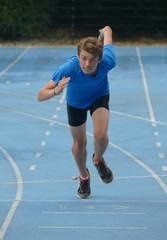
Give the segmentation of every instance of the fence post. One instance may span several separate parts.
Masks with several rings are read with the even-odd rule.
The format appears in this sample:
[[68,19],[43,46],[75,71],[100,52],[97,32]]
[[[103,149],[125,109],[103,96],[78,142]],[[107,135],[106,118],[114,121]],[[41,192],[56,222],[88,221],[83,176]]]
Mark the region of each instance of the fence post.
[[72,44],[74,44],[75,34],[75,0],[72,0]]

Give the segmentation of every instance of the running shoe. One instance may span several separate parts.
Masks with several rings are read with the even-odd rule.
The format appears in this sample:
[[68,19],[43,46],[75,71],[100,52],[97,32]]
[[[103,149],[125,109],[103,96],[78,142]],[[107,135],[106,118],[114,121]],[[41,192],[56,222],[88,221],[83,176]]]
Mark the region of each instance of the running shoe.
[[90,181],[90,173],[88,169],[87,168],[88,174],[88,179],[86,180],[81,180],[81,178],[79,178],[79,185],[78,189],[77,194],[79,198],[87,198],[91,197]]
[[[114,176],[112,172],[108,166],[107,165],[103,157],[99,162],[100,163],[96,164],[94,162],[94,165],[96,168],[103,183],[107,183],[105,184],[112,182],[114,178]],[[93,155],[94,157],[94,154]]]

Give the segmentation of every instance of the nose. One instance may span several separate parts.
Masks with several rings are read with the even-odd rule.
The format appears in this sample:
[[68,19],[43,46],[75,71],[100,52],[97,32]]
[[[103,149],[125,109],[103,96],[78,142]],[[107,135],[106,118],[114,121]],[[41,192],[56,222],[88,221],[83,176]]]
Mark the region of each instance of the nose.
[[87,68],[90,64],[90,61],[88,59],[85,63],[85,65]]

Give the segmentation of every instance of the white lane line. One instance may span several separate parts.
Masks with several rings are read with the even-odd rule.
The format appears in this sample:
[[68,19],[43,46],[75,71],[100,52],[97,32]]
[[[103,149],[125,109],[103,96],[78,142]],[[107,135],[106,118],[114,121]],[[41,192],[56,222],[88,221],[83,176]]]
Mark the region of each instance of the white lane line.
[[[71,179],[68,179],[64,180],[49,180],[33,181],[27,181],[21,182],[24,184],[40,183],[54,183],[67,182],[71,182],[75,181]],[[152,178],[152,176],[150,175],[146,176],[133,176],[121,177],[117,177],[113,178],[116,180],[125,179],[133,179]],[[0,185],[8,185],[17,184],[17,182],[0,182]],[[167,177],[167,175],[165,174],[162,174],[157,176],[161,177]],[[100,178],[92,178],[92,180],[97,181],[99,181]],[[167,167],[165,166],[164,167],[165,170]]]
[[29,169],[30,171],[34,171],[36,169],[36,165],[31,165]]
[[[137,201],[133,200],[104,200],[106,199],[100,200],[94,200],[90,199],[92,200],[85,199],[84,202],[86,202],[90,203],[94,202],[99,204],[100,202],[113,203],[143,203],[141,204],[145,203],[149,203],[147,204],[154,203],[158,203],[156,204],[163,203],[167,203],[167,201],[163,201],[153,200],[149,201],[149,200],[142,201],[138,200]],[[74,203],[79,201],[77,200],[72,200],[70,199],[66,200],[62,199],[58,200],[52,199],[47,199],[41,200],[39,199],[35,200],[29,199],[25,199],[21,201],[24,202],[49,202],[47,203],[51,202],[55,202],[60,203],[65,202],[70,203],[68,202],[72,203],[70,202]],[[10,202],[13,200],[8,199],[2,200],[0,198],[0,202],[8,201]]]
[[30,46],[24,50],[12,63],[1,72],[0,73],[0,77],[4,74],[15,64],[22,58],[31,47]]
[[40,143],[41,146],[46,146],[46,141],[41,141],[41,145]]
[[135,213],[129,212],[118,213],[116,212],[40,212],[43,214],[68,214],[72,215],[70,214],[77,215],[144,215],[147,213],[137,213],[133,212]]
[[63,226],[40,226],[37,228],[42,229],[98,229],[96,230],[100,229],[98,230],[105,229],[115,229],[122,230],[120,229],[129,230],[146,230],[149,228],[145,227],[102,227],[104,226],[98,227],[94,227],[96,226],[92,227],[88,226],[89,227],[85,227],[77,226],[79,227],[65,226],[67,227]]
[[54,124],[59,124],[57,125],[68,127],[68,124],[62,123],[58,121],[52,120],[47,118],[41,117],[37,115],[27,113],[18,111],[16,110],[11,109],[2,107],[0,107],[0,110],[8,111],[11,112],[25,116],[31,117],[32,118],[41,120],[49,122],[52,127]]
[[[156,127],[155,118],[152,105],[151,103],[150,94],[149,96],[149,91],[147,83],[145,74],[143,65],[142,61],[139,47],[136,47],[137,54],[140,67],[140,70],[142,75],[142,79],[144,87],[145,93],[146,98],[149,111],[150,119],[150,120],[155,123],[152,123],[153,128],[154,127]],[[166,156],[162,153],[159,153],[158,155],[160,159],[164,159],[165,157]],[[161,147],[161,143],[157,142],[156,143],[157,147]],[[159,132],[154,132],[154,136],[159,136]],[[157,180],[159,181],[158,178]]]
[[164,191],[166,194],[167,196],[167,187],[166,185],[155,172],[140,160],[138,159],[130,153],[128,152],[124,149],[110,142],[109,144],[115,148],[121,151],[126,155],[128,156],[141,166],[148,172],[150,173],[153,178],[154,178]]
[[124,113],[116,111],[110,110],[110,114],[111,113],[123,116],[132,118],[145,121],[149,121],[150,123],[150,119],[141,117],[140,116],[136,116],[131,114]]
[[136,47],[137,54],[140,68],[141,73],[142,77],[142,79],[144,87],[145,94],[148,107],[149,111],[150,119],[151,121],[155,121],[155,118],[152,105],[151,103],[150,94],[149,96],[149,91],[146,79],[143,65],[140,52],[139,47]]
[[[23,115],[28,116],[33,118],[37,118],[41,120],[48,121],[50,126],[53,126],[55,123],[61,125],[67,126],[69,125],[59,122],[49,119],[28,113],[22,112],[12,109],[5,107],[0,107],[0,110],[5,111],[7,111]],[[135,119],[151,122],[153,122],[149,119],[140,117],[133,115],[123,113],[119,112],[113,111],[110,110],[110,114],[111,113],[127,117],[130,117]],[[158,124],[162,125],[167,126],[167,123],[156,121],[154,121]]]
[[55,115],[54,113],[53,118],[56,119],[58,115],[56,113]]
[[163,146],[162,145],[161,142],[156,142],[156,146],[159,147]]
[[0,150],[5,156],[10,163],[13,168],[14,171],[17,179],[17,192],[14,200],[12,205],[11,206],[9,211],[0,229],[0,240],[4,240],[3,239],[5,236],[6,231],[7,231],[10,224],[18,206],[22,198],[23,188],[23,181],[21,173],[18,167],[15,162],[12,158],[4,148],[0,146]]
[[164,159],[165,157],[164,153],[160,153],[158,154],[159,158]]
[[[150,173],[153,178],[154,178],[164,191],[167,195],[167,187],[166,185],[155,172],[140,160],[138,159],[133,155],[129,152],[122,148],[117,145],[110,142],[109,141],[109,145],[110,145],[115,148],[122,152],[133,160],[138,164],[143,167],[146,171]],[[89,133],[88,131],[87,134],[88,135],[93,137],[93,134]]]
[[46,131],[45,134],[47,136],[51,134],[51,132],[50,131]]
[[162,166],[162,170],[165,171],[167,171],[167,166]]
[[167,126],[167,123],[156,121],[154,121],[154,123],[152,120],[145,118],[129,114],[115,111],[111,110],[110,109],[110,113],[111,113],[123,116],[132,118],[144,121],[153,122],[153,124],[152,122],[152,126],[154,126],[155,128],[156,124],[164,125]]
[[[125,117],[123,116],[136,119],[149,122],[152,122],[152,126],[155,126],[153,127],[157,126],[156,124],[167,126],[167,123],[158,121],[154,121],[154,122],[147,118],[142,117],[134,115],[121,112],[110,110],[111,115],[112,114],[116,114]],[[3,94],[15,95],[15,96],[17,95],[18,96],[18,93],[16,94],[10,91],[1,91],[0,89],[0,93]],[[36,100],[36,95],[35,97],[31,95],[25,94],[19,94],[22,97],[32,98]],[[1,110],[6,110],[7,108],[0,107]],[[54,100],[55,99],[50,99],[50,101],[57,102],[59,102]],[[55,109],[58,111],[62,108],[58,107]],[[55,123],[51,123],[52,126]]]
[[39,152],[35,154],[36,159],[37,158],[41,157],[42,153]]

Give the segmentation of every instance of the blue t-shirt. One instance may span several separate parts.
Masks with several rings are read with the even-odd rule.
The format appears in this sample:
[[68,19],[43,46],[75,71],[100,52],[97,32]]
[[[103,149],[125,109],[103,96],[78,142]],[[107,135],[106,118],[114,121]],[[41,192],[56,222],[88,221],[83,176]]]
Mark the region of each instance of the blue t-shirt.
[[69,77],[71,78],[67,85],[67,89],[66,98],[69,105],[78,108],[86,108],[90,106],[93,102],[99,98],[108,94],[109,92],[109,86],[108,79],[107,75],[108,71],[115,67],[116,63],[114,48],[111,44],[105,44],[103,50],[103,55],[102,59],[99,64],[98,62],[98,67],[96,76],[92,76],[83,72],[80,66],[79,60],[77,56],[73,56],[54,73],[51,80],[55,81],[55,84],[58,85],[58,82],[64,77]]

